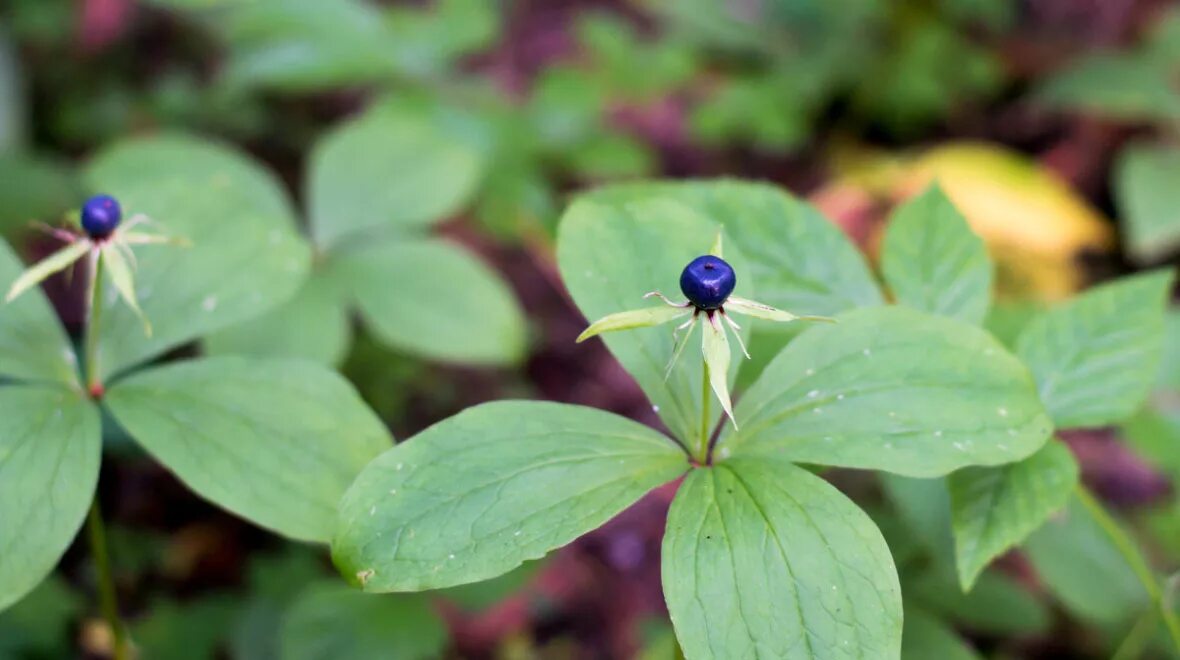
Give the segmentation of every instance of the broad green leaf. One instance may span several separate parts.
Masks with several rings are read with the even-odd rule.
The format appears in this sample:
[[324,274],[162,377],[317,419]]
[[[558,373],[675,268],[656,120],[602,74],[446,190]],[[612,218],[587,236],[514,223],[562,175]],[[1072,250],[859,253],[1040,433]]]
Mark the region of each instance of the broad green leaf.
[[1048,106],[1070,109],[1118,120],[1138,122],[1175,121],[1180,115],[1180,93],[1170,85],[1167,70],[1151,59],[1138,54],[1098,53],[1081,59],[1048,81],[1036,94],[1037,101]]
[[218,648],[241,613],[241,599],[235,595],[214,592],[192,600],[180,601],[158,597],[147,605],[145,614],[131,625],[130,635],[140,658],[156,658],[196,659],[218,657]]
[[256,658],[279,658],[280,634],[284,617],[290,605],[311,583],[324,579],[324,569],[320,549],[313,546],[289,544],[276,553],[253,554],[249,562],[247,589],[248,599],[242,605],[228,642],[229,657],[235,660],[250,660]]
[[350,385],[334,372],[307,362],[226,357],[181,362],[140,372],[115,384],[104,399],[119,423],[147,450],[201,496],[268,529],[299,540],[327,541],[334,523],[336,503],[361,468],[390,444],[388,432]]
[[949,626],[935,616],[923,610],[906,606],[906,611],[901,656],[902,660],[982,660],[982,656],[978,653]]
[[1138,262],[1150,262],[1166,256],[1180,247],[1180,191],[1174,183],[1180,178],[1180,149],[1146,143],[1137,143],[1124,148],[1119,154],[1115,167],[1113,186],[1129,251]]
[[983,572],[970,592],[964,593],[961,589],[949,563],[935,567],[914,579],[902,579],[907,600],[920,603],[929,610],[938,612],[964,629],[984,634],[1010,636],[1043,634],[1049,630],[1052,623],[1050,608],[1016,580],[996,571]]
[[949,494],[945,478],[921,479],[884,473],[879,476],[882,488],[887,499],[897,512],[912,538],[920,542],[937,563],[951,566],[954,556],[954,542],[951,530],[951,511]]
[[1047,306],[1043,301],[1022,300],[1018,301],[1005,300],[999,301],[992,305],[986,318],[983,327],[1010,349],[1015,346],[1019,335],[1030,321],[1045,310]]
[[523,315],[511,291],[495,272],[460,247],[438,239],[380,241],[342,255],[339,265],[343,286],[351,293],[363,318],[379,339],[395,347],[430,358],[450,361],[481,364],[509,364],[520,360],[525,350],[525,331]]
[[292,299],[259,317],[214,333],[205,338],[204,345],[207,352],[214,355],[248,355],[264,357],[285,357],[305,359],[329,366],[338,365],[344,358],[349,345],[351,331],[346,302],[332,276],[317,269]]
[[0,614],[0,658],[7,660],[17,660],[25,658],[60,658],[69,657],[72,649],[72,633],[75,622],[85,608],[82,596],[71,589],[65,580],[55,575],[51,575],[18,603]]
[[396,229],[421,228],[443,219],[459,210],[468,200],[478,183],[483,167],[482,152],[458,136],[451,135],[425,116],[394,112],[376,112],[344,124],[319,142],[312,155],[308,179],[310,224],[316,243],[323,248],[334,247],[349,238],[362,239],[361,234],[382,228]]
[[1052,430],[1027,369],[986,332],[962,322],[901,307],[879,307],[852,311],[839,317],[837,324],[817,324],[792,341],[766,369],[737,405],[736,413],[741,429],[721,437],[722,454],[772,454],[797,462],[881,470],[917,477],[939,476],[968,465],[996,465],[1023,458],[1041,447]]
[[97,408],[78,394],[58,388],[23,386],[0,387],[0,558],[0,611],[18,601],[48,575],[74,539],[91,504],[98,476],[101,448],[100,419]]
[[472,612],[492,608],[521,590],[538,574],[546,562],[542,560],[527,562],[509,572],[489,580],[453,587],[433,593],[442,597],[466,611]]
[[525,561],[538,558],[602,524],[655,487],[672,480],[688,468],[685,456],[667,437],[630,420],[590,408],[553,403],[509,401],[476,406],[439,423],[381,455],[364,469],[340,503],[339,520],[332,546],[334,562],[347,579],[373,592],[433,589],[484,580],[505,573]]
[[[32,291],[9,303],[0,304],[0,375],[26,379],[50,381],[78,387],[78,376],[76,355],[54,311],[40,291]],[[25,268],[6,242],[0,239],[0,288],[17,278]]]
[[1172,271],[1158,271],[1125,278],[1094,288],[1062,306],[1053,309],[1030,321],[1017,339],[1016,352],[1030,368],[1036,378],[1041,398],[1058,428],[1097,426],[1120,421],[1130,416],[1143,402],[1156,378],[1156,367],[1161,356],[1164,309],[1164,301],[1173,279]]
[[1028,538],[1022,547],[1036,571],[1040,582],[1072,613],[1088,621],[1104,624],[1120,624],[1128,622],[1146,609],[1150,601],[1147,593],[1117,547],[1075,496],[1064,512],[1053,518]]
[[81,201],[75,172],[70,163],[57,156],[12,151],[0,153],[0,234],[11,236],[18,235],[29,230],[33,221],[53,222]]
[[17,53],[6,30],[0,30],[0,152],[14,151],[24,145],[27,140],[26,98]]
[[777,459],[734,459],[692,472],[683,482],[669,513],[662,551],[662,578],[665,597],[685,658],[897,658],[901,643],[902,604],[896,572],[885,541],[868,516],[836,489],[816,475]]
[[28,290],[38,285],[47,278],[71,266],[89,252],[92,246],[88,241],[79,240],[68,244],[27,268],[13,281],[8,289],[3,302],[7,304],[12,302]]
[[1157,382],[1158,387],[1176,391],[1180,391],[1180,307],[1170,307],[1165,315],[1164,324],[1164,340],[1163,353],[1159,366]]
[[595,201],[625,207],[631,202],[658,199],[682,203],[724,226],[728,249],[735,246],[748,261],[747,272],[739,271],[739,287],[743,277],[754,286],[758,301],[801,315],[833,315],[855,307],[877,305],[882,302],[881,293],[861,253],[841,231],[815,208],[770,185],[729,181],[698,183],[637,184],[613,186],[592,194]]
[[281,633],[279,659],[284,660],[364,660],[379,658],[387,660],[421,660],[440,657],[448,639],[446,628],[425,597],[414,595],[378,595],[359,592],[337,582],[326,583],[320,582],[306,588],[285,614]]
[[1161,410],[1144,409],[1137,413],[1122,426],[1122,435],[1137,454],[1148,461],[1155,467],[1166,472],[1173,480],[1180,481],[1180,451],[1176,451],[1180,444],[1180,410],[1166,408]]
[[[237,0],[231,9],[215,15],[217,25],[226,35],[231,47],[225,75],[235,85],[263,86],[286,91],[310,91],[379,82],[399,73],[392,36],[379,9],[362,0]],[[221,4],[228,4],[228,0],[216,0]]]
[[295,230],[294,217],[277,181],[255,163],[233,150],[193,137],[172,135],[124,142],[102,153],[88,171],[91,187],[118,197],[128,215],[144,213],[154,221],[151,232],[186,239],[192,246],[151,245],[136,247],[136,291],[144,314],[152,321],[153,334],[145,339],[140,320],[130,308],[111,300],[104,311],[99,353],[100,371],[104,379],[144,360],[209,333],[262,314],[293,296],[305,280],[310,261],[310,249]]
[[422,75],[446,75],[457,59],[472,52],[493,45],[499,35],[499,23],[505,16],[500,3],[483,0],[442,0],[429,5],[396,5],[385,8],[385,19],[391,33],[391,39],[397,61],[406,68]]
[[1078,465],[1068,448],[1059,441],[1051,441],[1036,453],[1021,461],[997,467],[970,467],[953,473],[948,480],[951,497],[957,568],[961,587],[966,591],[970,589],[981,572],[993,559],[1022,541],[1045,522],[1051,515],[1066,506],[1078,480]]
[[977,325],[982,323],[989,307],[994,270],[983,241],[973,232],[961,214],[936,184],[923,193],[904,204],[893,213],[884,237],[881,259],[883,275],[898,302],[919,310],[947,316]]
[[[680,301],[679,277],[685,266],[695,257],[706,254],[717,236],[718,224],[689,205],[658,193],[662,186],[607,189],[578,198],[566,212],[559,227],[557,253],[563,281],[583,315],[591,321],[644,305],[644,294],[657,291]],[[674,351],[673,325],[603,335],[603,341],[639,384],[667,427],[679,438],[696,442],[701,423],[703,361],[691,352],[684,356],[670,373],[665,373]],[[730,241],[726,243],[726,260],[736,268],[737,292],[751,298],[754,284],[750,266]],[[651,190],[651,194],[616,195],[616,191]],[[740,360],[733,360],[728,382],[732,383]],[[742,337],[747,338],[752,322],[743,324]]]
[[676,307],[668,305],[663,305],[656,307],[651,307],[614,313],[595,321],[577,337],[576,342],[580,342],[606,332],[620,331],[661,325],[670,321],[692,314],[694,310],[690,307]]
[[838,228],[813,207],[772,186],[737,182],[719,182],[711,185],[679,186],[674,190],[695,207],[702,209],[725,226],[727,238],[748,258],[757,301],[800,315],[833,315],[855,307],[876,305],[882,302],[881,293],[861,253]]

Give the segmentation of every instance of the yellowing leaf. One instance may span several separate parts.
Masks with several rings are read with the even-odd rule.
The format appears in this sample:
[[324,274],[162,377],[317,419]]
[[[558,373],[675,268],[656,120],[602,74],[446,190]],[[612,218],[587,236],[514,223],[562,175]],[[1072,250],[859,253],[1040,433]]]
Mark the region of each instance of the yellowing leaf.
[[1075,262],[1078,253],[1088,250],[1108,250],[1113,244],[1112,226],[1061,178],[1022,155],[999,146],[980,143],[960,143],[934,149],[917,158],[900,178],[896,191],[906,196],[917,193],[936,180],[978,235],[984,239],[997,262],[999,292],[1010,294],[1030,294],[1041,299],[1060,299],[1080,287],[1082,275]]

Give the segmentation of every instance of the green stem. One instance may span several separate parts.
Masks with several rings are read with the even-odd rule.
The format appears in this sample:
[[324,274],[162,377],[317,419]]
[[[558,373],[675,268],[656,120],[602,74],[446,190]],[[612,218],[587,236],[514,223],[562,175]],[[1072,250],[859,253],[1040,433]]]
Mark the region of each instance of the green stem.
[[702,364],[702,408],[699,443],[695,458],[699,464],[705,465],[708,459],[710,408],[710,390],[707,364]]
[[129,659],[127,640],[123,623],[118,612],[117,597],[107,548],[105,527],[96,497],[90,509],[87,522],[90,543],[97,574],[100,607],[113,636],[113,656],[115,660],[125,660]]
[[1141,583],[1148,594],[1153,608],[1157,610],[1165,625],[1176,649],[1180,652],[1180,621],[1168,603],[1163,599],[1158,580],[1138,549],[1135,543],[1094,497],[1080,483],[1075,491],[1079,500],[1118,550]]
[[[113,657],[117,660],[126,660],[130,657],[124,625],[119,614],[116,593],[106,539],[105,527],[96,494],[92,502],[87,520],[87,527],[93,560],[96,568],[100,607],[113,636]],[[87,389],[93,398],[101,397],[103,388],[99,370],[97,352],[99,332],[102,317],[103,263],[101,251],[95,257],[89,289],[89,305],[85,333],[85,376],[87,380]]]
[[87,381],[87,388],[91,395],[96,397],[102,394],[102,385],[98,362],[98,339],[102,313],[103,299],[102,293],[103,289],[102,277],[103,273],[103,261],[101,251],[95,258],[89,294],[89,307],[85,335],[85,369]]

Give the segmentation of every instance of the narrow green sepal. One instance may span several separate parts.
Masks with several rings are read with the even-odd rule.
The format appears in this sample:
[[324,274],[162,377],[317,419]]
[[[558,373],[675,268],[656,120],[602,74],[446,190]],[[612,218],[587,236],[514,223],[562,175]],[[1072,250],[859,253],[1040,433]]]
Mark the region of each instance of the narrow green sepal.
[[754,301],[730,295],[724,306],[727,312],[734,312],[761,319],[779,322],[788,322],[798,320],[802,320],[835,323],[836,319],[823,316],[801,316]]
[[119,294],[142,322],[146,336],[151,337],[152,333],[152,325],[140,307],[137,300],[132,269],[126,258],[116,247],[113,243],[108,243],[101,248],[103,260],[112,282]]
[[580,343],[601,333],[659,325],[687,315],[693,312],[691,307],[660,306],[651,308],[621,312],[606,316],[593,323],[579,335],[575,342]]
[[737,423],[734,417],[727,381],[731,355],[727,336],[719,318],[719,314],[710,314],[703,325],[702,334],[702,349],[706,370],[711,388],[721,403],[723,408],[737,429]]
[[89,240],[82,239],[66,246],[27,269],[14,281],[5,298],[5,302],[10,302],[29,289],[35,286],[50,276],[68,267],[91,250],[92,244]]

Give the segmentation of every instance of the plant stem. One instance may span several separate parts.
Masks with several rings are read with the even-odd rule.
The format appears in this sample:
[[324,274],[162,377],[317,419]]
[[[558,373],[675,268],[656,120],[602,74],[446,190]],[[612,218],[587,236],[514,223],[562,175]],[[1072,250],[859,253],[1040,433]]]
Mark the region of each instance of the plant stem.
[[[87,527],[93,560],[96,567],[100,609],[111,631],[113,639],[113,656],[115,660],[127,660],[129,656],[125,628],[119,614],[116,593],[106,539],[105,527],[96,493],[91,505],[87,520]],[[89,304],[85,332],[85,375],[89,394],[95,398],[101,397],[103,388],[98,365],[97,350],[103,303],[102,293],[103,289],[102,279],[103,263],[101,251],[94,255],[89,288]]]
[[102,386],[97,355],[99,331],[101,320],[103,301],[102,288],[103,261],[100,251],[94,258],[89,289],[89,306],[85,334],[85,369],[87,381],[87,388],[92,396],[99,396],[102,392]]
[[1084,486],[1079,484],[1076,490],[1077,497],[1095,521],[1102,529],[1123,557],[1141,583],[1148,594],[1153,607],[1157,610],[1166,627],[1176,649],[1180,651],[1180,621],[1168,603],[1163,599],[1158,580],[1133,541],[1129,536]]
[[698,463],[702,465],[706,464],[708,458],[709,440],[710,402],[710,394],[708,370],[708,364],[702,364],[702,408],[699,443],[697,453],[695,457]]
[[129,659],[127,643],[124,627],[118,611],[117,599],[106,541],[105,527],[96,497],[91,506],[88,517],[87,525],[92,554],[97,573],[97,582],[101,610],[113,635],[113,657],[117,660],[125,660]]

